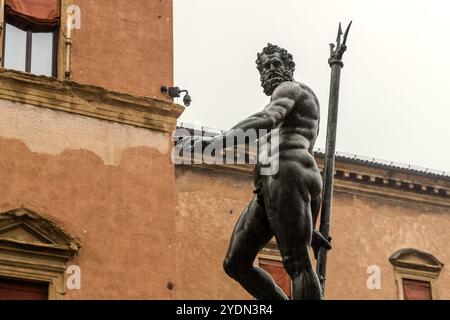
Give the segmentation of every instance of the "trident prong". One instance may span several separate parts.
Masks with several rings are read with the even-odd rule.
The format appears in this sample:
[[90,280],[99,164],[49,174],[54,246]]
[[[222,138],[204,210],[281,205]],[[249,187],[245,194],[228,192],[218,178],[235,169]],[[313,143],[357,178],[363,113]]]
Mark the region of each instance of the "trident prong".
[[340,22],[339,24],[338,31],[336,41],[336,45],[334,45],[330,44],[330,58],[329,62],[337,61],[341,61],[343,55],[347,48],[346,43],[349,32],[352,22],[353,21],[351,21],[346,29],[345,33],[343,34],[342,30],[342,26]]
[[329,44],[330,48],[330,57],[332,57],[334,51],[335,45],[336,44],[331,43]]
[[343,46],[347,45],[346,44],[347,39],[350,28],[352,24],[352,22],[351,20],[345,32],[343,40]]
[[342,30],[341,23],[339,23],[339,25],[336,41],[338,49],[339,48],[341,44],[341,36],[343,35]]

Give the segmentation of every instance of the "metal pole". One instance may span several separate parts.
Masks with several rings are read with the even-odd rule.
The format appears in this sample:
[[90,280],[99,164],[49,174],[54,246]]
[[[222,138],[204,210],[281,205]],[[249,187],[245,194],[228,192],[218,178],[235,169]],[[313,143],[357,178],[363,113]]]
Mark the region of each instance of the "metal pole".
[[[341,44],[342,33],[341,24],[339,26],[336,46],[330,43],[330,55],[329,64],[331,68],[330,93],[329,104],[327,130],[326,147],[324,163],[324,177],[320,225],[319,231],[325,239],[331,241],[330,232],[330,224],[331,218],[334,175],[335,155],[338,109],[340,81],[340,73],[343,66],[342,58],[343,54],[346,50],[346,41],[351,24],[351,21],[345,32],[343,43]],[[325,287],[327,260],[327,256],[328,248],[322,247],[318,249],[317,262],[317,273],[321,283],[323,296],[325,291]]]
[[67,17],[66,30],[66,37],[65,41],[66,47],[66,66],[64,76],[65,74],[65,79],[69,80],[70,79],[72,75],[71,64],[71,60],[72,40],[72,27],[73,29],[72,22],[73,18],[72,14],[69,13]]

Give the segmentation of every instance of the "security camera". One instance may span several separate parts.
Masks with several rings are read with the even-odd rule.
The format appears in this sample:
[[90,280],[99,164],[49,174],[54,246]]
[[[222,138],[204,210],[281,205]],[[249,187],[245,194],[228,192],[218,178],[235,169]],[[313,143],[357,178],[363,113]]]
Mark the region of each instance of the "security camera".
[[186,107],[190,106],[190,105],[192,101],[191,97],[186,90],[186,94],[183,99],[183,102]]
[[180,94],[184,92],[186,93],[184,97],[183,98],[183,102],[186,107],[190,106],[192,99],[187,90],[182,90],[178,87],[172,87],[162,86],[161,88],[161,92],[171,98],[176,98],[180,97]]

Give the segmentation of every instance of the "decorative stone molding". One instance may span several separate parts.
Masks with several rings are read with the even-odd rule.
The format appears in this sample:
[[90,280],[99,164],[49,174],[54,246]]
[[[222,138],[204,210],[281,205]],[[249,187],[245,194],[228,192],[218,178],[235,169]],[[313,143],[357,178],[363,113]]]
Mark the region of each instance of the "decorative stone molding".
[[[419,174],[399,172],[394,168],[385,169],[373,168],[370,164],[362,165],[360,164],[356,165],[337,159],[335,167],[335,191],[340,192],[387,198],[390,199],[438,206],[450,208],[450,178],[440,177],[430,177],[424,174]],[[180,166],[194,167],[204,169],[251,176],[253,171],[253,165],[231,164],[181,164]],[[323,160],[320,158],[316,158],[321,173],[323,173]]]
[[417,270],[429,272],[438,275],[441,271],[444,265],[435,257],[431,254],[417,249],[407,248],[405,249],[401,249],[397,251],[389,257],[389,260],[394,267],[399,268],[404,268],[413,270]]
[[438,299],[438,288],[436,282],[444,265],[435,257],[431,254],[420,250],[409,248],[405,249],[401,249],[397,251],[389,257],[389,260],[394,267],[395,276],[397,285],[398,297],[400,300],[404,300],[403,285],[403,279],[411,279],[421,281],[430,282],[432,295],[433,300]]
[[100,87],[91,85],[85,85],[70,81],[66,81],[44,76],[38,76],[22,72],[2,69],[0,67],[0,99],[77,114],[110,121],[171,133],[175,130],[177,119],[184,110],[183,106],[155,99],[110,91]]
[[13,210],[8,212],[0,213],[0,276],[15,279],[48,283],[49,287],[49,299],[62,299],[66,291],[65,274],[67,263],[80,249],[80,243],[73,237],[67,233],[57,225],[49,220],[43,218],[31,210],[22,208]]
[[[411,201],[441,206],[450,207],[450,175],[443,172],[438,173],[428,169],[422,171],[410,166],[398,167],[395,163],[377,162],[376,159],[364,160],[355,155],[350,156],[337,153],[335,167],[335,191],[374,196],[399,200]],[[248,175],[252,174],[253,166],[240,164],[197,164],[193,163],[184,165],[198,167],[218,171]],[[211,131],[207,128],[181,124],[177,128],[186,130],[192,135],[214,136],[221,132]],[[324,153],[318,149],[314,155],[321,173],[323,174],[324,160]],[[246,158],[257,158],[256,150],[250,150],[246,148]]]

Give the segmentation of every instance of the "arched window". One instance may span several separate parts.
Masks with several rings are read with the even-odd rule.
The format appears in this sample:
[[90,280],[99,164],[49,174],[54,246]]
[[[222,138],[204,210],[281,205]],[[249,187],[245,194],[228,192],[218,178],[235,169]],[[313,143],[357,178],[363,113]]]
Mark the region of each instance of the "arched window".
[[431,254],[420,250],[409,248],[397,250],[389,259],[389,260],[394,267],[396,278],[399,300],[429,300],[438,299],[438,292],[437,281],[443,265],[438,259]]
[[70,235],[62,230],[58,225],[30,210],[21,208],[6,212],[0,214],[0,299],[39,299],[43,298],[52,299],[62,299],[66,290],[65,275],[68,261],[77,253],[80,247],[79,242]]

